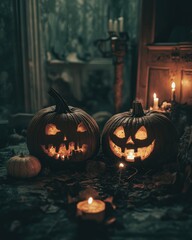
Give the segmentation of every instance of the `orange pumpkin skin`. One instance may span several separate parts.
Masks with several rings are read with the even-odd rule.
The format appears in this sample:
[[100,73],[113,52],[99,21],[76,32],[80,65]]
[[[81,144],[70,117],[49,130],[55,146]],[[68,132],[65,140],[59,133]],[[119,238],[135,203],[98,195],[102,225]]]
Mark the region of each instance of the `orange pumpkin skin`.
[[30,155],[26,156],[22,155],[18,155],[10,158],[7,163],[7,174],[10,176],[17,178],[30,178],[35,176],[38,175],[41,170],[41,164],[37,158],[33,156]]
[[30,153],[38,157],[43,164],[52,166],[57,165],[75,163],[84,161],[96,155],[99,149],[100,145],[100,137],[99,128],[95,120],[91,116],[81,109],[73,107],[67,105],[64,99],[52,88],[49,94],[54,97],[56,101],[56,106],[47,107],[39,111],[33,118],[28,128],[27,133],[27,145]]
[[178,146],[178,139],[177,132],[171,121],[163,114],[158,112],[148,111],[144,112],[141,103],[137,102],[133,102],[133,110],[129,112],[125,112],[117,114],[111,117],[105,125],[102,134],[102,148],[105,155],[114,163],[121,161],[128,163],[128,165],[148,167],[156,167],[162,164],[170,161],[176,159],[177,152]]

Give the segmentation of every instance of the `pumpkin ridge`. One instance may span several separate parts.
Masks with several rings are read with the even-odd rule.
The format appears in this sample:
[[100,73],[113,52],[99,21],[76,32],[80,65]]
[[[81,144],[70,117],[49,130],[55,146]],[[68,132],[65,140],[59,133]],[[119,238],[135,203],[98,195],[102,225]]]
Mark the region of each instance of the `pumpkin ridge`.
[[[95,125],[96,121],[89,116],[86,112],[79,112],[79,114],[82,118],[83,121],[86,126],[86,127],[89,131],[90,132],[93,134],[95,133],[93,132],[98,133],[99,133],[99,130],[96,124]],[[99,148],[99,144],[98,146],[95,146],[94,147],[93,142],[91,142],[89,148],[91,148],[91,151],[96,151],[97,148]],[[95,134],[96,139],[98,139],[97,143],[98,141],[99,143],[99,134]],[[87,119],[88,117],[89,121]],[[86,119],[85,117],[86,114]]]
[[[40,120],[38,119],[41,119],[45,117],[47,115],[55,112],[55,108],[54,111],[50,112],[47,110],[51,108],[52,107],[48,107],[46,108],[45,108],[41,110],[34,116],[29,124],[27,131],[27,135],[32,134],[34,133],[34,129],[37,129],[37,125],[38,125]],[[48,111],[45,111],[46,110]]]
[[[45,123],[49,122],[53,118],[56,113],[55,111],[53,112],[45,112],[47,113],[37,119],[35,118],[34,120],[36,121],[36,125],[32,125],[31,123],[31,131],[29,131],[30,127],[28,130],[28,134],[26,135],[30,136],[34,136],[29,138],[27,138],[27,144],[30,151],[32,150],[37,142],[39,143],[40,131],[43,127],[44,130],[44,127]],[[29,140],[30,138],[31,142],[30,144]],[[35,152],[34,155],[36,155]]]

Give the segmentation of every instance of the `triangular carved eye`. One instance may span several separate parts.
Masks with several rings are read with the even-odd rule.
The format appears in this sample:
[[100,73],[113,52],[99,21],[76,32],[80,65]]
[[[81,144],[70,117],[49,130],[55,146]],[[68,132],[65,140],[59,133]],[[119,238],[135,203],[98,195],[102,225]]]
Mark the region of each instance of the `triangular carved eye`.
[[87,130],[84,124],[82,122],[78,124],[77,128],[77,132],[83,132],[87,131]]
[[143,126],[139,128],[135,135],[135,138],[141,140],[143,140],[147,138],[147,131],[145,127]]
[[125,132],[123,126],[119,126],[114,132],[114,136],[115,135],[119,138],[125,138]]
[[45,128],[45,134],[48,135],[55,135],[59,132],[62,132],[58,129],[57,129],[56,125],[52,124],[47,124]]

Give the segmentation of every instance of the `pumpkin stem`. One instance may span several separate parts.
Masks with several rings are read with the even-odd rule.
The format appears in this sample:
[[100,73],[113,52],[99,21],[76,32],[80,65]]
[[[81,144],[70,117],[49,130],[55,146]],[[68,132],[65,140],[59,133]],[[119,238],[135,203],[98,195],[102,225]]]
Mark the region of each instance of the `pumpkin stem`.
[[143,110],[142,104],[140,102],[136,101],[133,102],[133,107],[132,116],[135,117],[140,117],[145,116],[145,114]]
[[21,156],[21,158],[25,157],[24,153],[22,151],[19,155],[20,158]]
[[68,106],[68,105],[64,99],[55,89],[51,88],[48,93],[49,93],[49,95],[55,99],[56,103],[56,112],[59,113],[70,113],[71,111]]

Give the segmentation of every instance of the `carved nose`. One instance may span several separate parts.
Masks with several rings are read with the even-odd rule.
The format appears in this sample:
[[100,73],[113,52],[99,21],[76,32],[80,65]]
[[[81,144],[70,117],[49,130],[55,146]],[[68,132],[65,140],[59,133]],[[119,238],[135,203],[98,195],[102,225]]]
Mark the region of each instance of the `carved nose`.
[[131,136],[130,136],[127,141],[126,144],[134,144],[133,140],[132,140]]
[[67,139],[67,137],[65,135],[63,140],[66,141]]

